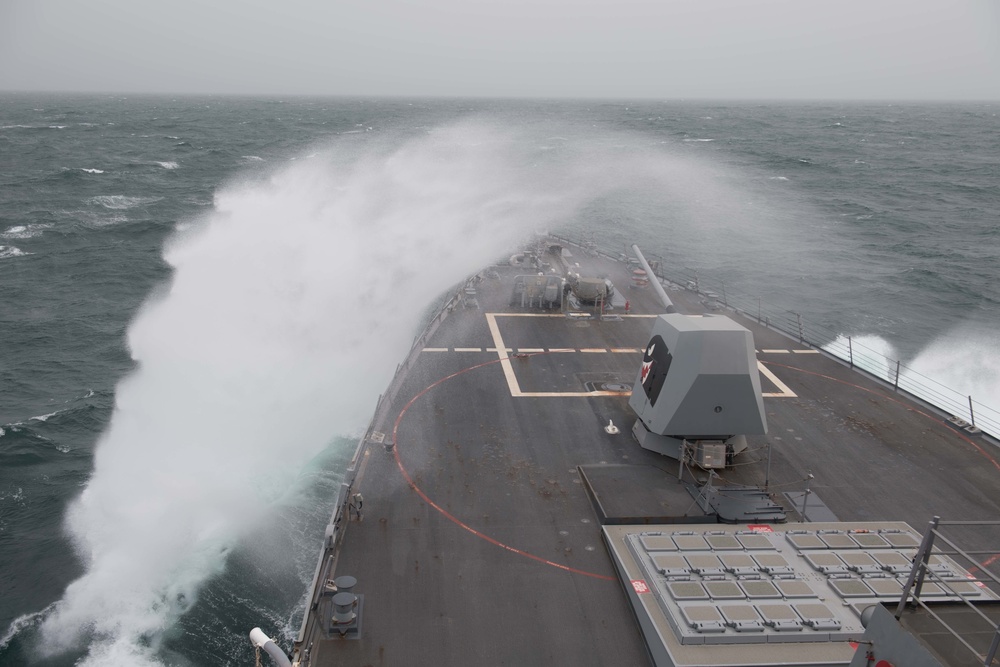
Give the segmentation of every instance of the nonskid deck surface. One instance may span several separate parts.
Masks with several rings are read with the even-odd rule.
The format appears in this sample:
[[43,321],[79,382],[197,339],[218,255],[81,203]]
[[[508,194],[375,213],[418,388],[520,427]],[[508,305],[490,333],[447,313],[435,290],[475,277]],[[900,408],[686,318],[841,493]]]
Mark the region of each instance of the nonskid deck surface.
[[[477,308],[457,308],[424,345],[382,422],[374,426],[395,449],[372,443],[365,448],[354,489],[364,494],[364,520],[347,524],[334,573],[357,577],[355,592],[365,597],[360,639],[306,638],[312,665],[643,664],[649,661],[648,651],[606,548],[578,466],[642,466],[636,480],[660,473],[662,485],[676,483],[678,463],[641,449],[628,433],[634,418],[626,402],[655,313],[663,312],[649,292],[628,289],[624,265],[594,259],[630,301],[630,317],[580,320],[557,313],[509,308],[513,269],[477,285]],[[768,484],[774,500],[788,504],[782,492],[805,489],[841,521],[900,520],[920,529],[934,513],[950,518],[989,519],[1000,510],[1000,469],[990,443],[949,429],[940,417],[834,361],[752,321],[727,312],[755,334],[770,435],[750,437],[750,447],[716,483]],[[681,312],[701,313],[699,297],[681,290],[670,292]],[[684,472],[684,484],[707,477],[704,471]],[[603,431],[610,420],[622,429],[616,436]],[[767,444],[771,446],[770,476],[765,480]]]

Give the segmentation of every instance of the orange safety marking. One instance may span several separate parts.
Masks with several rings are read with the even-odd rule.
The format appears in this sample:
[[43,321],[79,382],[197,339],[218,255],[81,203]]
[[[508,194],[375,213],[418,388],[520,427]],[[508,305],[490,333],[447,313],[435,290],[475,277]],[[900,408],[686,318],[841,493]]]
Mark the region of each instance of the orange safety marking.
[[406,482],[420,498],[446,518],[472,534],[494,545],[514,553],[553,567],[576,574],[603,580],[615,581],[614,577],[578,569],[554,562],[501,542],[468,525],[437,504],[418,487],[404,466],[400,457],[397,436],[399,426],[405,414],[416,401],[429,391],[439,385],[464,373],[493,364],[500,363],[504,359],[496,359],[490,361],[474,365],[446,376],[429,385],[413,397],[403,408],[396,418],[393,429],[392,440],[395,461]]

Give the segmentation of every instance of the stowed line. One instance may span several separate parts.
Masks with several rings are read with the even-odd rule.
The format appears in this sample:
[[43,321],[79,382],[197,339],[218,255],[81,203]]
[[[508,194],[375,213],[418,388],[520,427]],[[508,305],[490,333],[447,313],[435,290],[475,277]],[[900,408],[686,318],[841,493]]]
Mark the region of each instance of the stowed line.
[[412,405],[425,394],[432,389],[443,383],[467,372],[491,365],[500,363],[503,359],[496,359],[471,366],[446,376],[427,386],[409,400],[398,415],[393,426],[392,439],[394,457],[396,464],[408,485],[421,499],[450,521],[474,535],[496,546],[516,554],[565,571],[597,579],[615,581],[614,577],[582,570],[548,560],[504,543],[472,527],[453,515],[430,498],[414,481],[404,466],[399,453],[398,440],[398,428],[404,416]]
[[[768,361],[767,364],[791,370],[837,382],[886,399],[896,403],[912,411],[944,426],[948,426],[944,420],[909,405],[903,401],[883,394],[851,382],[820,373],[792,366]],[[996,469],[1000,471],[1000,463],[984,449],[974,442],[971,438],[956,432],[955,434],[974,448],[992,464]]]

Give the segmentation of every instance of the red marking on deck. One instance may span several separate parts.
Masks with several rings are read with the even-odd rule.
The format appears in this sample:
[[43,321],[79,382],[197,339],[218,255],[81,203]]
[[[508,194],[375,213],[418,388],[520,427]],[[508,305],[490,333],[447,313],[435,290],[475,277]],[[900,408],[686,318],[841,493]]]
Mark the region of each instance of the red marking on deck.
[[747,527],[750,530],[756,533],[770,533],[774,532],[772,527],[768,525],[764,524],[748,524]]
[[[853,383],[820,373],[807,370],[789,365],[771,362],[766,362],[766,365],[775,366],[796,371],[842,384],[896,403],[902,406],[910,411],[923,416],[941,425],[954,432],[945,421],[923,411],[904,401],[871,389]],[[971,439],[960,433],[953,433],[974,448],[1000,472],[1000,462]]]
[[638,594],[642,594],[649,593],[650,591],[649,587],[644,580],[631,580],[631,584],[634,590]]
[[413,397],[403,408],[396,418],[393,429],[392,438],[394,456],[396,464],[410,488],[425,502],[449,520],[470,533],[498,547],[519,555],[568,572],[602,580],[615,581],[614,577],[586,571],[560,564],[503,543],[468,525],[437,504],[418,487],[404,466],[399,453],[398,440],[398,429],[401,422],[406,413],[413,404],[427,392],[445,382],[467,372],[504,361],[504,359],[496,359],[468,367],[444,377],[427,386]]

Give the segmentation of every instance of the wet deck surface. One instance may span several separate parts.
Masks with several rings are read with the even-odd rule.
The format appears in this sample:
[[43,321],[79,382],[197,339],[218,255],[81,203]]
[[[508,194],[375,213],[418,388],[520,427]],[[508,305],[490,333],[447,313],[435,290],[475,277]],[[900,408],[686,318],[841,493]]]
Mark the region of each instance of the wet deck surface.
[[[639,466],[646,484],[656,474],[665,499],[676,482],[678,463],[639,448],[628,432],[634,420],[624,395],[579,395],[634,380],[653,320],[643,314],[663,312],[651,293],[628,290],[623,266],[588,258],[609,274],[631,303],[633,316],[614,321],[576,321],[546,312],[513,310],[508,306],[514,269],[501,269],[501,279],[483,281],[476,296],[480,308],[457,309],[425,344],[378,430],[397,445],[392,452],[375,443],[365,448],[355,487],[364,494],[364,521],[347,524],[335,574],[357,577],[355,592],[365,597],[361,639],[312,640],[311,665],[420,665],[647,664],[647,649],[602,540],[598,520],[578,467]],[[769,489],[778,503],[783,492],[808,487],[841,520],[902,520],[921,530],[934,513],[950,519],[993,519],[1000,510],[1000,470],[995,449],[986,440],[961,434],[932,413],[844,366],[746,318],[733,317],[754,333],[758,358],[779,383],[761,377],[765,397],[769,435],[749,437],[750,447],[722,477],[723,482],[764,485],[768,444],[771,449]],[[679,289],[669,292],[681,312],[702,313],[698,295]],[[622,433],[610,436],[602,429],[612,419]],[[625,493],[613,512],[629,515]],[[686,471],[685,484],[706,473]]]

